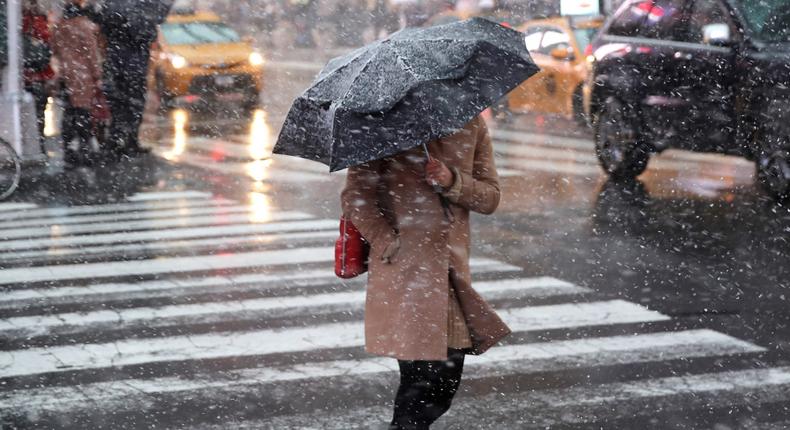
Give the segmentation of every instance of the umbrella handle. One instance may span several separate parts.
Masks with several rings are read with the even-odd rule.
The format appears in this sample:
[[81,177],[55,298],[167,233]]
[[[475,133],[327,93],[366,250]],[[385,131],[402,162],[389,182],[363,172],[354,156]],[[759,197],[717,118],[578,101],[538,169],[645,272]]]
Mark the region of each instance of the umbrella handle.
[[[444,214],[447,220],[454,223],[454,215],[449,203],[446,197],[442,194],[443,190],[441,186],[435,183],[433,186],[434,191],[439,195],[440,202],[442,206]],[[422,146],[425,152],[428,161],[432,161],[432,158],[425,142]]]

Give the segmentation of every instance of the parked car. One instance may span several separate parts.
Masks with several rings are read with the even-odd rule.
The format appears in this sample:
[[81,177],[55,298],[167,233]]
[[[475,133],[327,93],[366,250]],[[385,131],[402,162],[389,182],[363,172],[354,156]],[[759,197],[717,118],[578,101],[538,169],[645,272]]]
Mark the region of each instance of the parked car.
[[536,112],[560,114],[570,118],[575,118],[584,124],[583,95],[583,87],[588,71],[585,51],[590,49],[589,45],[593,37],[603,23],[602,18],[591,18],[573,19],[568,16],[530,21],[517,29],[525,33],[525,42],[532,57],[541,70],[507,95],[507,108],[513,112]]
[[737,155],[755,161],[758,181],[769,192],[779,198],[790,197],[790,4],[785,0],[631,0],[625,2],[608,21],[593,42],[592,67],[587,87],[586,108],[593,121],[596,149],[601,165],[612,177],[633,177],[645,171],[650,154],[672,148]]
[[222,21],[216,14],[205,12],[183,11],[170,15],[160,27],[158,38],[152,50],[151,65],[152,79],[163,108],[212,106],[217,102],[235,103],[250,111],[259,105],[259,95],[262,89],[262,76],[263,56],[255,50],[249,40],[242,39],[236,31]]

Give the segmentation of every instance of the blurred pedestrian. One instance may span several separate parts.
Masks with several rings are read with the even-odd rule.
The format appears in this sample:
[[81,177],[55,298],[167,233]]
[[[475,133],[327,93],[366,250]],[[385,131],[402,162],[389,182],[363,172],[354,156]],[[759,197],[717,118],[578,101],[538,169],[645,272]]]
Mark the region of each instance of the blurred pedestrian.
[[38,132],[42,152],[45,152],[43,144],[44,140],[45,116],[45,111],[49,97],[53,90],[54,72],[50,64],[51,54],[49,21],[47,16],[39,6],[37,0],[26,0],[23,5],[23,27],[22,31],[24,40],[23,69],[25,90],[32,95],[34,102]]
[[159,24],[163,23],[173,3],[173,0],[105,0],[101,8],[95,8],[90,16],[100,27],[107,44],[103,78],[104,88],[111,115],[108,147],[109,155],[117,158],[122,155],[135,156],[151,151],[139,144],[139,131],[145,107],[147,84],[147,76],[151,45],[156,38]]
[[[64,161],[68,164],[88,164],[91,160],[91,140],[94,136],[92,115],[101,87],[102,68],[99,50],[99,29],[88,17],[89,13],[84,7],[84,0],[70,0],[64,6],[62,16],[55,26],[52,39],[53,53],[58,65],[58,76],[62,84],[66,100],[66,107],[63,118],[62,135],[64,150]],[[71,144],[77,138],[77,150],[72,149]]]
[[477,116],[456,134],[435,140],[426,146],[431,158],[427,161],[423,148],[413,149],[390,157],[349,168],[342,200],[344,217],[351,220],[371,246],[365,318],[365,347],[369,353],[397,358],[401,377],[395,400],[391,429],[425,429],[448,410],[461,381],[465,354],[483,352],[507,334],[509,330],[492,309],[472,288],[469,264],[470,240],[469,211],[490,214],[498,207],[500,194],[491,141],[484,121]]

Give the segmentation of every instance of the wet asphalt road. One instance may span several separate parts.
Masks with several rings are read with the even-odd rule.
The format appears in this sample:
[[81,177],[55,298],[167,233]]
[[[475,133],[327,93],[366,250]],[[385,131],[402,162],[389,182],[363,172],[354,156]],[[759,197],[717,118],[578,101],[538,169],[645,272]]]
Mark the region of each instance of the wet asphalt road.
[[[28,178],[10,203],[0,204],[0,417],[7,428],[218,428],[323,429],[381,428],[387,416],[396,378],[392,361],[366,356],[359,345],[364,280],[341,282],[331,277],[331,254],[343,177],[312,163],[269,155],[289,101],[314,73],[309,63],[294,62],[271,66],[263,109],[248,117],[231,112],[174,112],[165,118],[149,113],[143,135],[155,153],[109,166],[63,170],[57,160],[38,176]],[[467,363],[467,378],[452,411],[435,428],[779,429],[789,427],[790,374],[787,300],[790,215],[787,207],[771,201],[753,185],[751,164],[739,158],[672,152],[656,157],[637,183],[608,182],[596,165],[588,131],[563,118],[522,115],[490,121],[504,193],[501,207],[494,216],[474,218],[475,283],[516,332],[499,348]]]

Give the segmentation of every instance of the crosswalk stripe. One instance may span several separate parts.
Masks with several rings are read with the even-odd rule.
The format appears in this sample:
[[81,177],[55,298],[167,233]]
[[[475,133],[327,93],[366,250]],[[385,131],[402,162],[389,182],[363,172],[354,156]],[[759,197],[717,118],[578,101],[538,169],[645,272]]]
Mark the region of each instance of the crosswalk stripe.
[[27,220],[34,219],[45,219],[53,217],[66,217],[79,215],[109,213],[118,214],[125,212],[130,212],[179,208],[229,205],[234,203],[234,201],[218,197],[210,199],[177,199],[158,201],[148,201],[129,203],[117,203],[90,205],[59,207],[41,208],[29,209],[11,213],[3,214],[2,222],[12,222],[15,220],[23,219]]
[[[71,370],[81,370],[182,360],[195,360],[228,357],[236,357],[361,346],[363,342],[363,325],[358,322],[349,322],[309,326],[305,328],[271,329],[245,332],[227,332],[187,336],[179,336],[145,339],[127,339],[105,344],[85,344],[10,351],[0,356],[0,377],[25,376]],[[668,320],[667,316],[632,303],[620,300],[585,303],[535,306],[501,310],[500,315],[513,331],[528,331],[629,323],[650,322]]]
[[0,236],[3,230],[22,228],[22,227],[63,225],[108,222],[128,222],[134,220],[142,220],[164,218],[182,217],[211,214],[226,214],[252,211],[251,205],[212,205],[204,203],[190,207],[180,207],[164,209],[156,209],[134,212],[124,212],[113,214],[72,216],[66,217],[55,217],[4,222],[0,221]]
[[[106,300],[110,295],[114,298],[124,298],[124,293],[138,299],[143,296],[133,294],[142,293],[152,297],[157,293],[169,296],[177,295],[177,290],[188,293],[192,290],[207,289],[215,293],[222,293],[248,286],[258,288],[268,285],[280,287],[287,283],[303,286],[314,286],[342,282],[328,269],[287,271],[282,273],[260,273],[236,275],[218,277],[214,276],[184,279],[174,279],[127,283],[112,283],[81,286],[66,286],[50,288],[22,289],[6,291],[0,295],[0,308],[15,308],[10,305],[17,301],[19,307],[24,308],[29,304],[28,300],[36,300],[36,303],[63,303],[65,299],[77,302],[91,301],[90,296],[96,296],[95,300]],[[484,258],[473,257],[470,261],[470,267],[475,274],[481,274],[497,272],[512,272],[521,271],[519,267]],[[365,277],[360,277],[353,280],[343,280],[342,283],[364,282]],[[541,280],[550,278],[537,278],[536,282],[542,282]]]
[[38,205],[30,203],[8,202],[4,203],[0,203],[0,212],[3,212],[5,217],[5,212],[12,212],[26,210],[36,208]]
[[119,261],[100,263],[76,264],[7,269],[2,271],[3,275],[0,283],[5,284],[64,281],[69,280],[140,275],[153,275],[157,274],[272,266],[277,265],[313,263],[331,261],[334,257],[334,249],[329,247],[312,247],[233,254],[164,258],[128,261]]
[[[493,348],[484,355],[467,357],[465,380],[504,374],[548,372],[588,367],[638,363],[762,352],[763,348],[714,331],[702,329],[667,333],[654,333],[625,336],[579,339],[542,343],[510,345]],[[79,387],[61,386],[20,390],[7,393],[0,401],[0,410],[36,410],[41,409],[66,411],[78,407],[84,396],[92,399],[91,406],[103,407],[114,398],[134,403],[142,396],[183,392],[220,391],[226,396],[230,390],[242,391],[253,385],[344,376],[356,376],[356,383],[365,384],[364,375],[397,371],[397,362],[390,358],[373,357],[363,359],[305,363],[274,367],[248,368],[219,373],[193,375],[189,378],[169,377],[134,379],[86,384]]]
[[210,250],[229,245],[248,246],[256,244],[264,245],[289,241],[321,241],[338,236],[337,229],[327,223],[331,230],[254,235],[254,234],[237,237],[216,237],[204,239],[139,243],[102,246],[87,246],[75,248],[57,248],[9,253],[0,253],[0,263],[15,261],[28,261],[36,259],[75,257],[85,258],[91,256],[115,256],[120,254],[127,256],[136,252],[145,252],[162,251],[171,252],[181,249],[187,249],[192,252],[198,252]]
[[[567,425],[580,425],[584,428],[630,428],[617,426],[616,419],[622,418],[646,417],[662,412],[705,410],[746,406],[752,411],[762,405],[790,401],[790,366],[756,369],[736,370],[611,383],[544,390],[527,390],[515,393],[497,393],[474,397],[459,397],[442,421],[446,428],[500,428],[505,422],[511,428],[552,428]],[[255,429],[307,429],[340,430],[377,428],[384,425],[387,415],[391,416],[391,405],[383,406],[346,408],[333,412],[322,410],[290,416],[270,417],[263,420],[236,424],[234,428]],[[595,424],[604,420],[608,425]]]
[[[78,312],[18,317],[0,319],[0,336],[28,337],[49,335],[54,327],[76,327],[81,330],[96,330],[90,325],[99,324],[128,327],[141,322],[166,319],[171,320],[169,325],[188,324],[198,318],[204,323],[209,321],[204,317],[213,316],[212,322],[230,321],[242,314],[267,311],[266,316],[270,318],[277,317],[281,311],[288,310],[301,312],[305,314],[318,314],[317,308],[333,308],[339,311],[361,308],[365,299],[365,291],[338,292],[310,295],[289,296],[233,301],[227,301],[154,307],[140,307],[125,309],[103,310],[88,312]],[[488,299],[542,297],[585,293],[591,290],[551,278],[517,278],[505,280],[476,282],[474,289]]]
[[[327,172],[323,174],[305,170],[297,170],[274,167],[270,165],[273,160],[260,160],[249,162],[233,162],[219,163],[208,157],[190,152],[186,152],[177,156],[179,163],[232,175],[242,175],[247,176],[256,181],[265,182],[284,182],[307,183],[318,181],[325,181],[332,176]],[[155,152],[161,156],[165,156],[166,150],[156,149]]]
[[[54,225],[46,227],[35,227],[0,230],[0,240],[7,240],[25,238],[77,235],[82,234],[93,234],[111,232],[126,232],[136,230],[148,230],[169,228],[235,224],[255,222],[255,216],[253,212],[240,214],[232,213],[228,214],[218,213],[209,215],[195,216],[186,215],[165,219],[146,219],[118,222],[94,223],[70,225]],[[302,212],[276,212],[271,214],[266,221],[304,220],[314,218],[310,215]]]
[[182,199],[206,199],[212,197],[212,193],[190,190],[188,191],[172,191],[150,192],[139,192],[127,197],[126,200],[134,202],[144,201],[159,200]]
[[209,225],[193,228],[177,228],[148,231],[139,231],[71,236],[24,239],[0,242],[0,256],[3,251],[7,252],[40,248],[55,249],[65,247],[79,247],[89,245],[121,243],[129,243],[178,239],[237,236],[268,233],[294,231],[315,230],[337,228],[338,220],[308,220],[302,221],[274,222],[258,224]]

